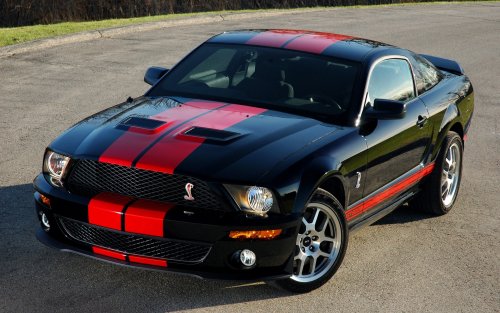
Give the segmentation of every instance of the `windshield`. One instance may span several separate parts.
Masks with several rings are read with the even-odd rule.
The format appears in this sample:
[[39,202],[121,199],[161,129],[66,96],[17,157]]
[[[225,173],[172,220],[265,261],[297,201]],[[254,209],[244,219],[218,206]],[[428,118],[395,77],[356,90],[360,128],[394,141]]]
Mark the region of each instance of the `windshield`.
[[333,59],[329,57],[281,49],[243,45],[223,44],[204,44],[188,56],[148,93],[149,96],[180,96],[244,104],[248,103],[271,109],[297,112],[315,116],[339,116],[348,111],[351,104],[351,96],[359,64],[344,60]]

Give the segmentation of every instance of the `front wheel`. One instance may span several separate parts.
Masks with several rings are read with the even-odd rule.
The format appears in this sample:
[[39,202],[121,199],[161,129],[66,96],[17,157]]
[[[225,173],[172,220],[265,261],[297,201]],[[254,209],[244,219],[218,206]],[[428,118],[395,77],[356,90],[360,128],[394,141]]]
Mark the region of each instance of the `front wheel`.
[[322,189],[318,189],[313,197],[306,207],[298,233],[295,247],[293,265],[293,273],[290,278],[273,282],[273,284],[286,290],[294,292],[308,292],[320,287],[328,281],[335,273],[339,267],[344,257],[348,241],[348,234],[347,227],[342,206],[335,197]]

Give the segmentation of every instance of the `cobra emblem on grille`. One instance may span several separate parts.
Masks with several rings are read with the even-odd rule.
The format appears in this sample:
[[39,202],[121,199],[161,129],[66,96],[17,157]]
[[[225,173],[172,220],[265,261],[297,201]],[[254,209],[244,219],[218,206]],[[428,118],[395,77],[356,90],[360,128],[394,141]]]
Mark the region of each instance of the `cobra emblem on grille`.
[[195,186],[191,183],[187,183],[185,186],[185,188],[187,195],[184,195],[184,199],[186,200],[193,201],[194,199],[194,197],[192,195],[192,190],[194,187]]

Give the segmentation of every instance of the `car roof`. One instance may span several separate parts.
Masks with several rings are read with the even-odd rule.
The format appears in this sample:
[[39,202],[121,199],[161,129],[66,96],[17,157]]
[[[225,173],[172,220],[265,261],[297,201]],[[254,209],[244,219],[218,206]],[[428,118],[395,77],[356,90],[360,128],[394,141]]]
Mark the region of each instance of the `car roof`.
[[219,34],[209,39],[207,42],[214,43],[222,43],[239,44],[261,46],[279,48],[335,57],[355,61],[362,61],[365,56],[376,51],[391,50],[397,47],[380,42],[341,34],[303,30],[277,29],[260,29],[256,30],[246,30],[230,31]]

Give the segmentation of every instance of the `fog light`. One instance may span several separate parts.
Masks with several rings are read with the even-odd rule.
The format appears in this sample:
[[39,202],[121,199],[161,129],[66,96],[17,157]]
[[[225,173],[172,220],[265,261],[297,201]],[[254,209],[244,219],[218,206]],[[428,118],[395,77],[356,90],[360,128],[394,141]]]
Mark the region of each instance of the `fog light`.
[[47,216],[43,211],[41,214],[41,221],[42,225],[44,228],[44,229],[48,231],[50,228],[50,224],[49,220]]
[[245,249],[240,252],[240,260],[243,265],[247,267],[251,267],[251,266],[255,265],[256,260],[256,256],[254,252],[250,250],[246,249]]

